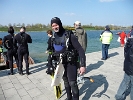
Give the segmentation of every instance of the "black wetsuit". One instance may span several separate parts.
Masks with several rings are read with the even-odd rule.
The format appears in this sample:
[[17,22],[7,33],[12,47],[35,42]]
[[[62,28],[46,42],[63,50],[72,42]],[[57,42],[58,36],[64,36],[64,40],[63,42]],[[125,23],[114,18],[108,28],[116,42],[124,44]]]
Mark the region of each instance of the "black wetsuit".
[[6,36],[5,36],[3,40],[3,44],[4,46],[7,50],[7,56],[9,63],[9,65],[10,69],[12,75],[13,73],[13,57],[14,57],[19,71],[18,57],[17,52],[17,45],[14,45],[13,41],[14,39],[14,34],[10,34]]
[[[24,33],[18,33],[14,38],[14,42],[15,44],[18,43],[18,49],[17,53],[18,51],[19,64],[20,70],[20,74],[23,74],[23,69],[22,71],[23,66],[22,68],[23,56],[26,64],[26,74],[29,74],[29,65],[28,58],[29,56],[28,43],[32,43],[32,39],[31,39],[30,35],[26,34],[28,33],[22,32]],[[22,37],[24,37],[23,41],[22,38]]]
[[[70,100],[72,99],[72,95],[73,93],[73,100],[79,100],[79,91],[77,83],[77,67],[75,63],[70,63],[66,61],[65,61],[64,65],[65,71],[63,77],[65,87],[67,95],[67,99]],[[73,47],[73,48],[69,48],[71,49],[75,48],[78,52],[81,62],[80,66],[85,67],[86,67],[86,60],[85,53],[83,49],[78,41],[78,39],[73,35],[75,34],[71,33],[71,37],[70,40]],[[55,43],[58,42],[57,44],[59,43],[60,44],[59,42],[63,42],[62,41],[61,37],[63,37],[66,31],[63,29],[59,32],[54,34],[55,42]],[[66,50],[66,46],[64,44],[66,43],[60,43],[62,44],[60,45],[64,45],[61,51],[56,51],[56,45],[55,47],[53,42],[54,50],[55,48],[55,53],[60,54],[60,53],[64,53]],[[71,92],[72,89],[72,93]]]

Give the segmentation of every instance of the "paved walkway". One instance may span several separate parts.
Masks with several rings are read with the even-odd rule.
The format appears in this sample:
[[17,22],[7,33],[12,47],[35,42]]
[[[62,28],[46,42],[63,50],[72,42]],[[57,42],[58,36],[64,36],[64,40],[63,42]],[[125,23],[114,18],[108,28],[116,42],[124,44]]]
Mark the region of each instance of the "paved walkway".
[[[109,59],[105,60],[107,61],[102,61],[101,58],[101,52],[97,52],[91,53],[86,54],[87,60],[87,71],[85,75],[86,77],[90,77],[94,79],[94,83],[91,83],[89,80],[84,83],[79,85],[80,93],[80,100],[115,100],[114,97],[115,94],[118,88],[123,77],[124,72],[122,71],[123,67],[123,62],[124,58],[123,53],[123,48],[119,47],[119,48],[110,49],[109,52]],[[18,74],[17,73],[13,75],[8,75],[6,74],[10,71],[8,70],[4,70],[0,71],[0,100],[56,100],[55,97],[53,89],[54,88],[50,86],[51,82],[51,80],[50,76],[45,73],[46,69],[45,62],[41,63],[40,63],[33,65],[30,66],[30,71],[32,74],[28,76],[25,75],[21,76]],[[63,84],[62,83],[62,88],[63,92],[62,96],[60,99],[60,100],[64,100],[66,99],[66,95]],[[126,100],[130,100],[128,95]],[[16,73],[16,69],[14,69],[15,71]]]

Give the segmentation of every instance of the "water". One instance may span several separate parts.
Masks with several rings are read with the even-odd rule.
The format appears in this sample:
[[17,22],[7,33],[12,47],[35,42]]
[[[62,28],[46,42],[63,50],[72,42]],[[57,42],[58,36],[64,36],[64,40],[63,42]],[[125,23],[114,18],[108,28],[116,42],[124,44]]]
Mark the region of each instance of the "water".
[[[45,54],[46,48],[47,50],[47,45],[48,37],[46,33],[47,32],[28,32],[28,34],[30,34],[32,38],[33,42],[34,43],[29,44],[29,45],[30,56],[34,59],[35,63],[37,63],[47,61],[47,58],[48,54]],[[87,31],[88,43],[87,49],[86,53],[96,52],[97,51],[101,51],[101,42],[99,40],[100,35],[102,31]],[[118,35],[115,34],[119,31],[112,31],[113,33],[113,39],[111,43],[110,48],[116,48],[120,46],[120,45],[117,41]],[[9,33],[5,32],[0,32],[0,38],[2,38]],[[127,33],[130,31],[124,31]],[[6,51],[6,49],[3,50]]]

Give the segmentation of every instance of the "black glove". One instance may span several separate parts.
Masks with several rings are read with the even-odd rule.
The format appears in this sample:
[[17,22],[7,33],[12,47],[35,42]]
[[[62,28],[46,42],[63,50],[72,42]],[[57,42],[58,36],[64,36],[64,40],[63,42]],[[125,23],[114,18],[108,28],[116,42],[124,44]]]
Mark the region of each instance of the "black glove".
[[54,67],[48,67],[46,71],[47,74],[52,75],[53,72],[54,74]]

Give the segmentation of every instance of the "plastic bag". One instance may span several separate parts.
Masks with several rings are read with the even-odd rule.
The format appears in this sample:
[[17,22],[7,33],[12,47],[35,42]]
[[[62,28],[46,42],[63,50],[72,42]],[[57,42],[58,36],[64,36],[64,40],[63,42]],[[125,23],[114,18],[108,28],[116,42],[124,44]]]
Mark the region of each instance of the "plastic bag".
[[118,37],[117,42],[120,42],[120,37]]

